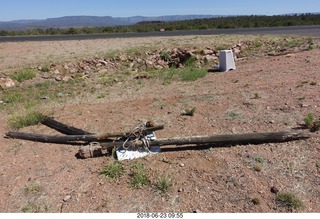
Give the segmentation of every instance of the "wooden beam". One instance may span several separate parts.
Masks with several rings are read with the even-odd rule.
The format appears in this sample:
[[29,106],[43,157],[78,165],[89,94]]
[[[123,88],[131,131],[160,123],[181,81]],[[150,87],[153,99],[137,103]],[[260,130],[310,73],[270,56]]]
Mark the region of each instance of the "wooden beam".
[[47,116],[46,115],[41,123],[46,126],[56,130],[57,131],[63,134],[70,135],[89,135],[94,133],[87,132],[83,130],[70,126],[67,125],[57,121],[50,117]]
[[[105,141],[108,142],[113,141],[113,140],[109,138],[126,137],[131,134],[131,130],[127,132],[103,133],[99,134],[79,135],[53,135],[55,136],[49,135],[38,134],[19,132],[10,132],[6,133],[6,137],[9,138],[28,140],[32,141],[48,143],[63,143],[67,144],[71,142],[92,142],[96,141],[101,142]],[[145,133],[163,129],[164,127],[163,125],[159,125],[161,126],[148,127],[142,130],[142,133]]]
[[[305,139],[310,138],[310,134],[304,132],[286,131],[281,131],[277,132],[257,133],[235,134],[228,134],[208,136],[179,137],[163,139],[159,139],[154,141],[150,141],[149,144],[151,146],[184,145],[200,145],[209,144],[213,146],[220,146],[253,144],[274,143]],[[106,149],[110,149],[114,147],[122,147],[124,142],[102,142],[101,144],[102,148]],[[144,146],[142,141],[135,142],[135,147],[140,147]]]
[[[150,146],[159,146],[176,145],[180,146],[185,145],[198,145],[200,146],[207,145],[211,147],[230,147],[236,145],[254,144],[271,143],[271,142],[275,143],[296,140],[306,139],[310,137],[310,135],[306,133],[300,132],[284,131],[279,132],[260,133],[238,134],[217,135],[213,136],[205,136],[185,137],[181,138],[177,137],[174,138],[160,139],[148,142]],[[110,154],[110,150],[114,148],[119,148],[123,147],[124,142],[99,142],[101,143],[91,145],[89,146],[81,147],[76,155],[77,158],[82,159],[104,156]],[[134,147],[142,147],[144,146],[142,141],[136,141]],[[130,145],[126,144],[125,146],[127,147]],[[175,149],[179,151],[179,148]]]

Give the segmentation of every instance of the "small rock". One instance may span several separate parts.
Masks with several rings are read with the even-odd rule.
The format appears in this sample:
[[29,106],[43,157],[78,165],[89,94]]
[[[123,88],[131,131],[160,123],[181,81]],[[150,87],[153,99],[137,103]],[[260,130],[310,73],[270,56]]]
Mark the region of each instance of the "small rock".
[[279,190],[277,187],[273,186],[272,186],[270,190],[272,193],[276,194],[280,191]]
[[179,163],[180,168],[181,167],[184,167],[186,165],[183,163]]
[[70,80],[72,78],[69,76],[65,76],[61,79],[66,82]]
[[18,82],[9,78],[0,78],[0,90],[1,88],[3,89],[13,87],[17,85],[18,83]]
[[168,158],[164,157],[162,158],[162,162],[166,163],[170,163],[170,160]]
[[60,74],[60,71],[56,69],[54,72],[54,74]]
[[147,67],[152,68],[154,64],[154,62],[150,60],[146,60],[145,63]]
[[49,79],[50,77],[51,76],[47,73],[44,73],[42,76],[43,79]]
[[162,60],[157,60],[157,64],[163,67],[167,66],[168,64],[166,61]]
[[270,120],[269,122],[270,124],[274,124],[274,120]]
[[0,99],[0,104],[3,104],[5,102],[1,100]]
[[100,64],[102,64],[106,66],[108,65],[108,62],[107,62],[103,60],[98,60]]
[[57,81],[61,81],[62,80],[61,76],[56,76],[55,79]]
[[178,191],[179,192],[183,192],[183,188],[179,188]]
[[204,60],[208,62],[212,62],[218,59],[218,57],[211,55],[206,55],[204,58]]
[[64,69],[68,71],[70,69],[68,65],[65,64],[63,67],[64,67]]
[[63,199],[64,202],[68,201],[71,197],[70,195],[66,195]]
[[118,58],[118,60],[122,62],[127,61],[127,57],[124,55],[119,55]]
[[209,49],[205,49],[201,52],[205,55],[211,55],[215,52],[213,50]]
[[234,47],[233,52],[237,57],[241,52],[242,51],[238,48],[235,48]]
[[98,72],[98,74],[104,74],[108,73],[108,69],[100,69]]
[[202,211],[198,209],[195,209],[194,211],[193,209],[193,213],[202,213]]
[[78,70],[76,68],[72,68],[68,71],[73,74],[77,72]]

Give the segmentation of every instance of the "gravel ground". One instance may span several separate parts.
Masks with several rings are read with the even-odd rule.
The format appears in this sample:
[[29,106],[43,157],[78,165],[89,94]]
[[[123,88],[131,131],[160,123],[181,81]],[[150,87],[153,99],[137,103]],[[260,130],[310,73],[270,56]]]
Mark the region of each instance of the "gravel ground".
[[[318,132],[314,132],[312,137],[306,140],[256,145],[236,146],[228,148],[177,147],[173,146],[165,147],[159,154],[136,160],[122,162],[124,169],[122,176],[116,180],[100,176],[103,166],[116,162],[109,156],[82,160],[76,159],[75,155],[79,149],[79,146],[48,144],[3,138],[0,142],[1,151],[0,180],[0,212],[155,212],[182,212],[186,213],[199,212],[207,213],[242,212],[276,213],[283,212],[320,212],[320,149]],[[93,132],[129,130],[142,122],[151,120],[158,124],[164,124],[166,129],[156,132],[158,138],[240,133],[265,132],[287,130],[299,127],[308,113],[320,114],[320,73],[320,49],[278,56],[251,57],[237,61],[237,69],[226,73],[209,73],[206,77],[193,82],[173,81],[167,85],[157,78],[133,80],[117,83],[108,89],[103,98],[98,99],[90,97],[78,98],[62,103],[49,105],[54,117],[61,122]],[[94,55],[109,50],[119,50],[136,46],[165,45],[169,42],[179,45],[178,38],[142,38],[140,39],[115,39],[88,41],[4,43],[0,43],[0,68],[2,72],[10,71],[22,66],[35,65],[45,62],[72,60]],[[274,186],[281,192],[288,192],[304,203],[302,208],[294,209],[282,206],[276,202],[276,195],[270,190]],[[133,188],[131,184],[133,170],[136,164],[142,164],[149,179],[149,184],[139,189]],[[42,125],[24,128],[20,131],[47,134],[56,134],[56,132]],[[165,176],[170,179],[168,192],[160,193],[156,186],[158,179]],[[6,113],[1,111],[0,133],[4,134],[9,130],[6,124],[8,117]],[[195,39],[204,43],[209,43],[218,39],[213,37],[204,42],[204,37],[185,37],[183,41],[193,45]],[[181,111],[196,107],[195,116],[182,116]]]

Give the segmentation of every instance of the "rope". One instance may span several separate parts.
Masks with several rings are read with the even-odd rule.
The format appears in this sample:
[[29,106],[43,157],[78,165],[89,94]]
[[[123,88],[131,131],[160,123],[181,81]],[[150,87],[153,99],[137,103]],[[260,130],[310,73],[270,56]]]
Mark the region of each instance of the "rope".
[[143,130],[147,127],[143,124],[141,124],[133,129],[130,133],[128,137],[124,142],[122,146],[125,151],[129,150],[131,148],[136,148],[137,143],[139,140],[141,141],[143,146],[140,148],[142,148],[150,153],[151,152],[149,149],[150,145],[150,141],[147,136],[143,133]]

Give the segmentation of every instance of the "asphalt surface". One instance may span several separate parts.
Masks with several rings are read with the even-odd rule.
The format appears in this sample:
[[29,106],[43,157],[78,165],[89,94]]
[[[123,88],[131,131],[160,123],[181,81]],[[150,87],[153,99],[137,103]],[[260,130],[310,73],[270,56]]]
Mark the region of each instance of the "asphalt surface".
[[74,35],[64,35],[42,36],[28,36],[0,37],[0,42],[12,42],[35,41],[50,41],[73,40],[84,40],[97,39],[120,38],[145,37],[158,36],[177,36],[200,35],[214,35],[227,34],[258,35],[267,35],[271,34],[276,35],[290,35],[305,36],[320,37],[320,26],[292,26],[290,27],[279,27],[257,28],[226,29],[201,30],[183,31],[168,31],[160,32],[137,33],[127,33],[105,34],[96,34]]

